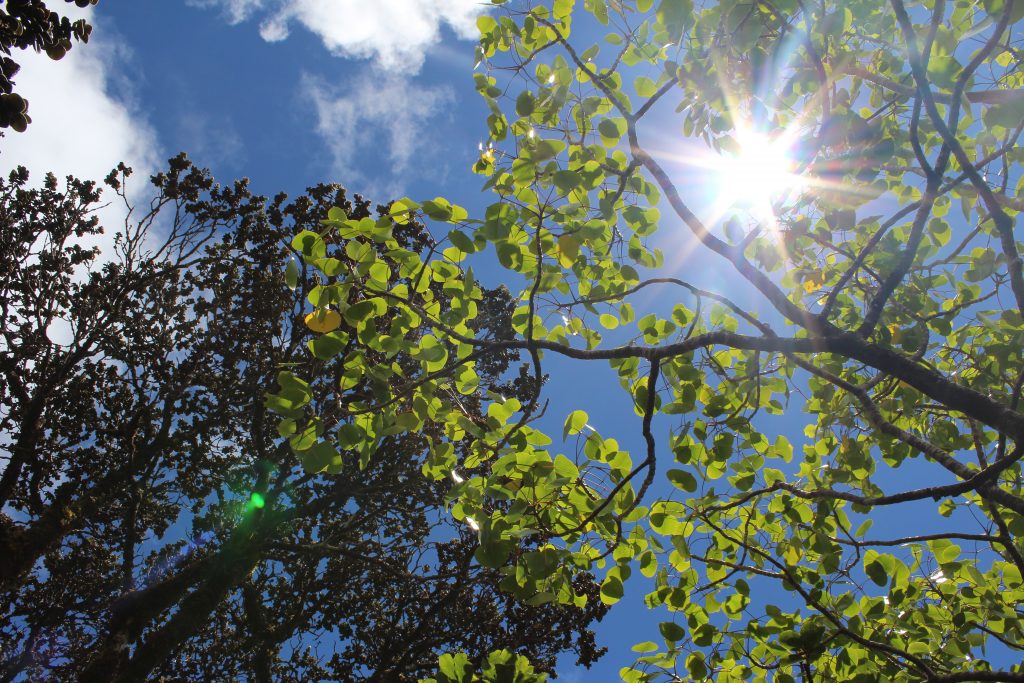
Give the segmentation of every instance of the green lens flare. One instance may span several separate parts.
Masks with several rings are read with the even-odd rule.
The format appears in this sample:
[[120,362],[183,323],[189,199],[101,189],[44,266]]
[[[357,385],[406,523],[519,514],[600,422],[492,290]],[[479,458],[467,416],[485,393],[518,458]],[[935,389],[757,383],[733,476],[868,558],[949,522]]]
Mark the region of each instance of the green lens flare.
[[250,502],[252,506],[257,509],[262,509],[265,505],[265,499],[263,495],[255,492],[251,494]]

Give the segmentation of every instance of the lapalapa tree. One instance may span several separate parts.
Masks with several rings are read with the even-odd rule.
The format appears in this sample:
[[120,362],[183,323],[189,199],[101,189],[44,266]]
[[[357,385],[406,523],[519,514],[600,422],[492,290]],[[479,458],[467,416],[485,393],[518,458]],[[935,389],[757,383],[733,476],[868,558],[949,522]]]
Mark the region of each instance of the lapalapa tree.
[[[457,470],[466,478],[450,491],[454,516],[479,530],[478,562],[506,574],[502,585],[527,603],[582,603],[571,584],[578,571],[600,573],[602,601],[617,602],[637,569],[660,625],[625,680],[804,681],[1023,681],[1024,507],[1020,459],[1024,451],[1024,282],[1019,240],[1024,116],[1020,0],[965,1],[685,0],[501,2],[480,20],[478,90],[489,104],[488,140],[476,166],[496,200],[478,220],[443,200],[395,202],[395,220],[424,216],[438,223],[443,250],[392,255],[415,281],[441,280],[452,301],[443,307],[420,287],[364,279],[360,296],[399,325],[364,337],[371,348],[420,360],[396,391],[347,403],[348,417],[324,432],[326,444],[356,434],[365,444],[398,430],[442,426],[446,439],[434,442],[427,472],[441,481]],[[534,378],[554,354],[588,365],[607,363],[623,384],[623,424],[590,431],[586,414],[563,405],[564,434],[583,443],[566,457],[539,428],[540,385],[524,400],[493,395],[484,420],[467,418],[450,393],[472,379],[479,354],[511,348],[529,353]],[[473,331],[473,303],[482,293],[471,268],[480,252],[493,254],[517,287],[512,339],[490,339]],[[335,220],[320,232],[370,243],[371,227]],[[470,668],[446,659],[438,680],[476,680]],[[631,427],[641,438],[640,453],[629,454],[611,436]],[[306,235],[305,263],[325,270],[316,235]],[[923,516],[912,532],[894,531],[905,509]],[[368,249],[357,267],[373,272],[381,262]],[[699,280],[709,270],[730,288],[715,290]],[[725,186],[712,202],[699,195],[717,185]],[[682,161],[698,167],[679,181]],[[359,373],[373,370],[351,357]]]
[[[377,362],[344,321],[332,336],[313,339],[300,314],[322,291],[296,266],[286,274],[291,235],[339,212],[377,227],[414,254],[432,247],[429,236],[417,223],[397,225],[336,185],[318,185],[295,199],[255,197],[243,181],[222,187],[181,155],[153,179],[156,197],[121,226],[99,225],[100,187],[71,178],[64,187],[51,175],[36,189],[22,168],[0,184],[0,340],[0,429],[3,433],[0,486],[0,680],[133,681],[150,680],[413,680],[433,666],[441,649],[467,649],[478,663],[495,648],[520,652],[550,671],[559,652],[573,652],[584,664],[601,655],[588,625],[605,610],[596,599],[588,608],[519,607],[497,589],[498,573],[469,563],[476,540],[443,512],[445,486],[420,476],[427,433],[387,436],[364,466],[327,456],[328,474],[299,466],[325,455],[307,448],[314,433],[278,427],[268,415],[264,394],[275,378],[317,406],[326,421],[344,411],[333,390],[341,381],[352,397],[378,394],[396,379],[377,372],[354,377],[339,365],[317,360],[336,349]],[[508,294],[493,289],[479,303],[490,319],[478,332],[496,338],[510,335]],[[513,395],[522,390],[502,377],[516,353],[491,353],[480,382]],[[296,384],[286,369],[312,361],[327,374],[320,383]],[[108,176],[105,200],[125,201],[126,168]],[[103,226],[115,237],[102,255],[78,245]],[[482,419],[475,388],[461,399],[467,419]],[[353,263],[337,239],[337,268]],[[598,591],[584,576],[580,590]]]

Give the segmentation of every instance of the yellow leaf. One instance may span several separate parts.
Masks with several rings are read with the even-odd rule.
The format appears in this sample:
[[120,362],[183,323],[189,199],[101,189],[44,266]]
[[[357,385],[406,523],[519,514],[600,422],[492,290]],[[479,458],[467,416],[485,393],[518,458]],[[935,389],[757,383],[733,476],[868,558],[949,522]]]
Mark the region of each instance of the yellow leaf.
[[323,309],[318,311],[310,313],[305,316],[305,323],[310,330],[320,333],[328,333],[337,329],[340,325],[342,320],[341,316],[337,311],[329,309]]
[[811,293],[819,289],[822,283],[822,280],[819,280],[817,277],[809,276],[803,281],[803,288],[807,293]]
[[565,268],[571,268],[575,261],[579,253],[579,242],[573,237],[569,235],[561,235],[558,240],[558,256],[560,265]]

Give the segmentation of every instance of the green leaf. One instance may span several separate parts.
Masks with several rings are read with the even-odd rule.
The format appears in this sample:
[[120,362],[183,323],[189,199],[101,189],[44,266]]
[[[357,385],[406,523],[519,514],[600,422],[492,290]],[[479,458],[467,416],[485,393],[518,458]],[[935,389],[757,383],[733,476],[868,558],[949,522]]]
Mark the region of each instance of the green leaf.
[[655,82],[649,78],[644,76],[638,76],[634,83],[634,87],[638,95],[642,98],[648,98],[654,95],[657,90],[657,86]]
[[559,264],[565,268],[571,268],[579,255],[580,244],[573,235],[561,235],[558,240]]
[[[994,20],[998,21],[1002,16],[1005,11],[1008,4],[1011,0],[984,0],[983,3],[986,11]],[[1010,12],[1009,22],[1012,24],[1017,22],[1024,18],[1024,3],[1018,2],[1014,2]]]
[[663,0],[659,3],[656,13],[657,24],[667,32],[669,41],[676,43],[680,41],[684,32],[692,26],[694,15],[692,0]]
[[464,395],[469,395],[474,393],[477,389],[479,385],[479,377],[472,367],[465,365],[461,365],[456,373],[456,387],[458,392]]
[[472,240],[459,230],[453,230],[448,233],[448,237],[451,242],[456,248],[465,253],[469,254],[475,252],[475,247]]
[[330,443],[321,442],[299,454],[300,461],[305,471],[309,473],[318,473],[324,471],[333,474],[339,473],[343,467],[342,457]]
[[685,638],[686,634],[685,629],[681,626],[673,622],[660,622],[659,627],[660,631],[665,640],[671,643],[679,642]]
[[319,258],[314,261],[314,263],[326,276],[333,277],[342,274],[345,270],[345,265],[341,260],[334,258]]
[[543,591],[532,596],[525,601],[525,604],[532,606],[539,606],[553,602],[557,597],[554,593]]
[[376,310],[375,302],[369,300],[364,300],[351,305],[344,311],[344,317],[347,322],[354,325],[366,319],[375,314]]
[[697,489],[697,482],[694,476],[690,473],[684,470],[678,469],[670,469],[666,474],[667,477],[674,486],[688,492],[695,492]]
[[580,472],[576,464],[560,453],[556,457],[554,463],[554,470],[556,474],[570,480],[575,480],[579,477]]
[[408,224],[413,217],[415,210],[421,206],[418,203],[406,197],[393,202],[390,208],[389,213],[390,217],[396,222],[400,224]]
[[277,376],[278,383],[281,389],[281,395],[295,400],[304,401],[308,400],[311,396],[310,386],[308,382],[299,378],[289,371],[280,371]]
[[962,66],[956,58],[951,55],[934,55],[929,59],[928,70],[929,76],[936,85],[942,88],[952,88],[959,74],[962,70]]
[[422,208],[424,213],[432,219],[440,221],[447,221],[453,217],[453,210],[451,205],[445,198],[438,197],[433,200],[429,200],[423,203]]
[[587,0],[587,7],[601,24],[606,25],[608,24],[609,20],[608,10],[606,0]]
[[480,545],[474,553],[475,560],[485,567],[496,569],[505,565],[515,545],[513,542],[501,539],[495,536],[490,537],[482,531],[489,522],[485,519],[482,523]]
[[626,131],[626,125],[624,120],[616,118],[603,118],[598,124],[598,131],[601,136],[602,142],[605,146],[610,147],[615,145]]
[[561,21],[571,16],[572,10],[576,0],[554,0],[552,9],[552,13],[556,20]]
[[298,263],[293,259],[289,259],[286,269],[285,277],[288,288],[293,291],[297,288],[298,282]]
[[417,357],[429,363],[434,363],[442,361],[447,358],[447,351],[443,344],[438,341],[433,335],[426,335],[420,339],[417,353]]
[[876,585],[883,586],[888,585],[892,566],[891,558],[887,556],[879,554],[872,550],[868,550],[865,554],[863,562],[865,572],[868,576]]
[[[985,125],[991,128],[1000,127],[1008,129],[1014,129],[1024,118],[1024,96],[1018,96],[1016,100],[1004,103],[995,104],[985,109],[982,115]],[[1024,3],[1020,3],[1020,7],[1024,7]]]
[[321,360],[330,360],[336,356],[344,350],[348,342],[348,336],[345,332],[336,331],[330,333],[319,335],[308,342],[308,347],[315,357]]
[[295,418],[301,415],[301,408],[305,402],[301,402],[289,399],[281,396],[267,393],[265,396],[264,406],[272,412],[290,418]]
[[461,683],[469,680],[469,674],[470,668],[468,657],[463,653],[458,653],[454,655],[450,654],[443,654],[439,660],[439,670],[441,674],[445,676],[450,683]]
[[297,426],[295,419],[282,419],[278,424],[277,428],[278,434],[285,439],[295,433]]
[[312,421],[301,430],[297,430],[289,439],[289,445],[296,453],[308,450],[316,443],[319,436],[319,426],[316,421]]
[[523,91],[518,96],[516,100],[516,113],[521,117],[529,117],[534,111],[535,105],[535,101],[532,94],[528,91]]
[[534,164],[551,159],[558,155],[565,147],[565,143],[559,140],[548,139],[538,140],[533,146],[532,153],[530,154],[531,160]]
[[585,411],[579,410],[573,410],[568,416],[565,421],[563,431],[563,438],[572,435],[579,434],[585,427],[588,421],[589,417]]
[[353,450],[362,444],[366,437],[366,433],[358,424],[352,423],[345,423],[338,428],[336,432],[336,439],[338,447],[344,450]]
[[292,247],[310,261],[324,257],[326,253],[326,246],[319,234],[308,230],[303,230],[294,237],[292,241]]
[[954,561],[960,556],[961,548],[947,539],[936,539],[938,540],[929,541],[928,544],[934,555],[937,562],[941,565],[950,563]]
[[556,171],[553,176],[553,180],[556,187],[564,196],[578,188],[582,182],[582,178],[578,172],[568,170]]
[[708,671],[703,653],[699,652],[694,652],[686,658],[686,667],[693,680],[703,680],[708,676]]
[[605,578],[601,585],[600,592],[600,597],[602,602],[607,605],[612,605],[619,601],[624,596],[624,587],[620,578],[616,575],[610,575]]

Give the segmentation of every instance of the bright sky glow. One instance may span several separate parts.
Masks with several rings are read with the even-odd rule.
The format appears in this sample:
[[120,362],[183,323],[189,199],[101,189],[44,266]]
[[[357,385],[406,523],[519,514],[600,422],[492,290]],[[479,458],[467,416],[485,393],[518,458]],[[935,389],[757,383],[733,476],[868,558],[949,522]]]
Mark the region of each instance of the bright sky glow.
[[755,132],[742,132],[738,137],[738,151],[734,154],[724,153],[715,164],[718,175],[718,203],[725,208],[748,208],[758,219],[773,216],[773,204],[800,190],[803,181],[796,173],[796,163],[790,155],[791,137],[785,135],[774,138]]
[[[698,149],[696,140],[672,150],[659,150],[660,154],[692,173],[706,194],[707,203],[700,210],[702,222],[709,226],[718,226],[726,219],[739,213],[753,219],[761,229],[775,232],[778,228],[778,211],[803,194],[823,189],[821,181],[814,180],[802,157],[806,155],[806,131],[801,122],[795,122],[771,135],[758,131],[737,114],[730,143],[722,144],[720,152],[706,147]],[[681,263],[689,255],[689,250],[682,250],[676,255]]]

